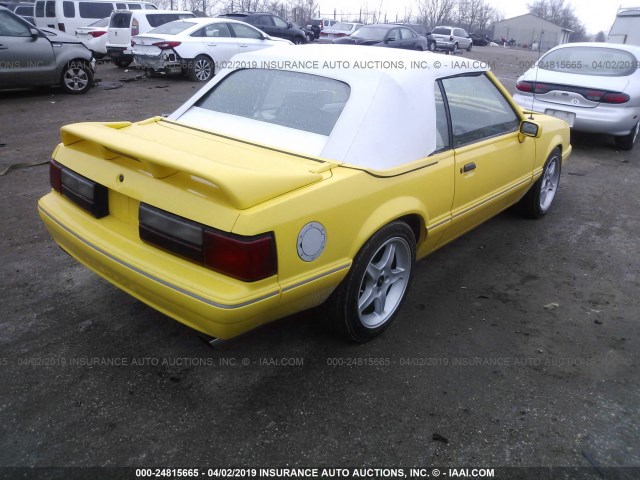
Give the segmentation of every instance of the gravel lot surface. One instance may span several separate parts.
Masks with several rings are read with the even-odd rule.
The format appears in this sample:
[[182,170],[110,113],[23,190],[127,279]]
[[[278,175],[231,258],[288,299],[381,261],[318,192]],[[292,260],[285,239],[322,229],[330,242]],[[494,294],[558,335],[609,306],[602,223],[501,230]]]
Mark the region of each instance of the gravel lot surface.
[[[584,467],[578,478],[599,478],[600,467],[640,467],[640,254],[640,145],[630,152],[617,151],[610,136],[572,135],[574,153],[564,171],[554,210],[540,221],[525,220],[508,211],[502,214],[418,264],[415,281],[397,322],[380,339],[358,347],[329,336],[318,311],[295,315],[213,349],[194,332],[123,293],[67,256],[54,244],[37,216],[36,201],[49,190],[47,166],[20,167],[0,177],[0,271],[2,293],[0,328],[0,466],[194,466],[445,467],[556,466]],[[103,85],[78,98],[50,89],[0,93],[0,168],[16,163],[47,161],[64,124],[81,121],[138,120],[174,110],[200,86],[180,78],[134,78],[141,72],[102,65],[97,74]],[[511,92],[517,78],[536,57],[530,52],[480,46],[464,56],[488,62]],[[605,478],[639,478],[632,472],[619,470]],[[96,359],[125,362],[119,366],[96,364]],[[17,472],[4,468],[0,477],[10,478]]]

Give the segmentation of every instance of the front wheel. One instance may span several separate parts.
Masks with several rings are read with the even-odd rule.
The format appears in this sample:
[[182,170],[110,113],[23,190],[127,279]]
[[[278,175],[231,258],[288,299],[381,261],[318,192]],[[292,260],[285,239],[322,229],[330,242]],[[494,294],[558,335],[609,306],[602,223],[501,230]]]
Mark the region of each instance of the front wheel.
[[632,149],[637,139],[640,128],[640,122],[637,122],[635,126],[631,130],[629,134],[622,136],[616,136],[615,141],[616,145],[619,149],[628,151]]
[[304,41],[302,37],[296,37],[291,41],[296,45],[300,45],[304,43]]
[[212,60],[208,57],[204,55],[198,55],[194,60],[188,71],[188,73],[190,80],[198,82],[205,82],[209,80],[213,77],[214,73],[214,64]]
[[360,343],[366,342],[380,335],[393,321],[404,299],[411,280],[415,258],[416,241],[413,232],[405,222],[394,222],[384,227],[371,237],[356,256],[350,272],[333,294],[328,303],[330,324],[334,331],[347,339]]
[[68,63],[62,73],[61,84],[66,93],[75,94],[83,94],[89,91],[93,84],[93,71],[87,62],[76,60]]
[[467,52],[471,52],[473,44],[471,41],[466,49]]
[[559,148],[555,148],[550,154],[544,166],[542,174],[523,198],[520,202],[520,206],[524,214],[531,218],[539,218],[545,215],[550,209],[558,189],[559,185],[561,169],[561,152]]
[[435,52],[436,50],[436,43],[434,42],[429,42],[428,45],[428,50],[432,52]]

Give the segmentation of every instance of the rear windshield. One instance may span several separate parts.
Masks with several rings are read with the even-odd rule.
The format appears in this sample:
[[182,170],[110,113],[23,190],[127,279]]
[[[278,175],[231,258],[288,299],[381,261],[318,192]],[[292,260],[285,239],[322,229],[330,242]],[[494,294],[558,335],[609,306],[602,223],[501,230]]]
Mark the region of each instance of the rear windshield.
[[586,46],[578,46],[557,49],[543,56],[538,63],[540,69],[558,72],[587,75],[610,77],[617,76],[626,76],[635,72],[638,62],[634,55],[629,52],[615,48],[601,48]]
[[443,27],[437,27],[433,29],[431,33],[433,34],[450,35],[451,35],[451,28]]
[[297,72],[265,69],[246,69],[232,72],[196,103],[198,107],[214,111],[279,125],[299,130],[329,136],[350,95],[350,86],[340,81],[315,75]]
[[197,24],[193,22],[183,21],[172,21],[151,30],[148,34],[163,34],[174,35],[180,33],[185,30]]
[[110,2],[78,2],[78,7],[81,18],[101,18],[110,16],[110,15],[113,10],[113,4]]
[[382,27],[368,26],[364,26],[351,35],[352,37],[365,39],[368,40],[377,40],[382,41],[389,30],[386,28]]
[[332,26],[331,29],[336,30],[348,31],[352,29],[353,25],[348,23],[337,23]]
[[110,25],[109,23],[110,28],[128,28],[130,27],[132,12],[123,12],[121,13],[115,13],[111,16]]
[[152,27],[157,27],[176,20],[184,18],[191,18],[195,15],[185,14],[173,14],[169,13],[165,14],[153,14],[151,13],[146,15],[148,23]]

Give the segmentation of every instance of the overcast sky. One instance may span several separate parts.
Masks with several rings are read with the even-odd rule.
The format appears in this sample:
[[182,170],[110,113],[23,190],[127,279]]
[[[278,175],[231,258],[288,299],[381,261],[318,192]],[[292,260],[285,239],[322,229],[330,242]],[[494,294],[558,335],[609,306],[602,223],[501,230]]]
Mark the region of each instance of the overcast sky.
[[[386,13],[389,21],[395,21],[395,15],[404,16],[405,9],[411,9],[414,16],[418,13],[417,4],[418,0],[319,0],[320,9],[323,16],[333,16],[334,7],[337,12],[351,13],[357,15],[361,7],[366,5],[371,12],[378,10],[381,3],[382,5],[381,11]],[[586,25],[588,33],[594,34],[602,30],[607,34],[614,20],[618,8],[624,0],[568,0],[574,7],[574,11],[582,23]],[[532,0],[488,0],[494,7],[501,11],[508,18],[527,13],[527,5]]]

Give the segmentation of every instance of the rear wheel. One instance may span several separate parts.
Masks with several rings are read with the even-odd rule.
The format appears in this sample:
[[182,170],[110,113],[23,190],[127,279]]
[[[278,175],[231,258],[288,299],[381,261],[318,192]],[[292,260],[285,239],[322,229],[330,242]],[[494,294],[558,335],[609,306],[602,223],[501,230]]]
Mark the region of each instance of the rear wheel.
[[75,60],[68,63],[62,73],[61,84],[65,92],[72,94],[83,94],[89,91],[93,84],[93,71],[87,62],[80,60]]
[[631,130],[629,134],[622,136],[615,136],[615,142],[617,147],[622,150],[631,150],[634,146],[638,136],[640,128],[640,122],[637,122],[635,126]]
[[550,209],[558,189],[560,179],[561,167],[561,152],[559,148],[555,148],[550,154],[546,162],[541,176],[530,189],[520,202],[522,213],[531,218],[539,218],[545,215]]
[[292,42],[296,45],[300,45],[304,43],[304,39],[301,37],[294,37],[292,40]]
[[205,82],[209,80],[213,77],[214,73],[214,64],[212,60],[208,57],[204,55],[199,55],[194,59],[192,64],[188,71],[190,80],[200,82]]
[[332,295],[328,303],[330,325],[336,333],[358,343],[363,343],[372,339],[381,334],[393,321],[405,297],[411,279],[415,258],[416,241],[412,230],[404,222],[394,222],[382,228],[368,240],[356,257],[348,275]]
[[436,50],[436,43],[434,42],[429,42],[428,45],[428,50],[432,52],[435,52]]

